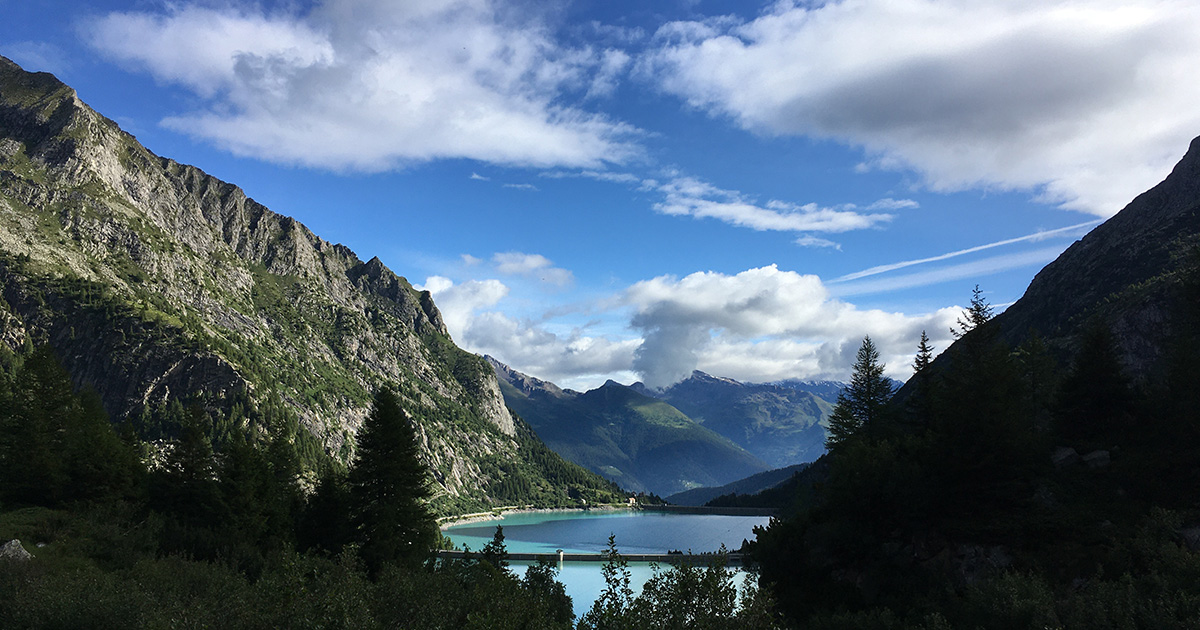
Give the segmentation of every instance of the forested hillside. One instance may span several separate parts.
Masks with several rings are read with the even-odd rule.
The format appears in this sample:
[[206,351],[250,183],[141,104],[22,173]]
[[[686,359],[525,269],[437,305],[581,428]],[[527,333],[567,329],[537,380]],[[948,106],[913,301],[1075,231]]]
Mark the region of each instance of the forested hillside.
[[1023,298],[998,317],[978,289],[959,322],[958,340],[933,363],[914,346],[916,373],[890,402],[876,394],[886,387],[869,339],[863,342],[853,380],[831,418],[830,454],[807,472],[792,498],[802,499],[794,515],[760,532],[756,548],[763,575],[789,618],[802,627],[887,628],[979,627],[1158,628],[1192,627],[1200,616],[1200,508],[1194,493],[1200,477],[1200,289],[1200,139],[1168,179],[1076,244],[1039,275]]

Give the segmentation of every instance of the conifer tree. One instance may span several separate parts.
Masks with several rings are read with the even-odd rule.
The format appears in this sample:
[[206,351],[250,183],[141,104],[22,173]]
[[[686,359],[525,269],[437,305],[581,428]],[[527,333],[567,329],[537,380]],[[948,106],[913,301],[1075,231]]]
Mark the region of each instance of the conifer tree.
[[914,373],[912,380],[912,393],[907,401],[908,411],[920,422],[927,422],[933,411],[934,385],[930,367],[933,359],[933,348],[925,330],[922,331],[913,365]]
[[991,306],[984,297],[979,285],[975,285],[969,307],[964,311],[962,316],[957,320],[958,328],[950,330],[957,340],[971,331],[991,320],[994,314]]
[[913,366],[914,370],[914,374],[921,374],[931,364],[933,356],[933,347],[929,344],[930,341],[925,330],[922,330],[917,352]]
[[415,431],[401,408],[399,398],[391,389],[384,387],[377,391],[371,411],[359,432],[357,449],[349,477],[352,513],[363,558],[373,573],[389,563],[416,564],[426,558],[435,546],[438,530],[425,501],[431,494],[425,466],[420,460]]
[[891,383],[883,374],[885,366],[879,362],[879,353],[868,335],[858,350],[849,387],[839,394],[836,405],[830,417],[829,435],[826,442],[826,447],[832,449],[849,439],[864,432],[870,433],[882,417],[892,393]]

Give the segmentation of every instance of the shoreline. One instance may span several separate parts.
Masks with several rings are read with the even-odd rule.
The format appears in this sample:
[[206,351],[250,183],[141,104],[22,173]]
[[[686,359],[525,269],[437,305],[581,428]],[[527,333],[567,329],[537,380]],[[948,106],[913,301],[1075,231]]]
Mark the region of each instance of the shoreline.
[[629,511],[638,510],[642,508],[623,505],[610,504],[585,507],[536,508],[530,507],[501,507],[489,511],[442,517],[437,519],[439,530],[444,531],[452,526],[499,520],[510,514],[550,513],[565,512],[616,511],[625,510]]
[[562,512],[566,513],[600,511],[637,511],[688,514],[711,514],[715,515],[777,517],[778,510],[767,508],[712,508],[700,506],[646,505],[607,504],[585,507],[533,508],[534,507],[504,506],[489,511],[442,517],[437,520],[440,532],[452,526],[498,520],[509,514],[552,513]]

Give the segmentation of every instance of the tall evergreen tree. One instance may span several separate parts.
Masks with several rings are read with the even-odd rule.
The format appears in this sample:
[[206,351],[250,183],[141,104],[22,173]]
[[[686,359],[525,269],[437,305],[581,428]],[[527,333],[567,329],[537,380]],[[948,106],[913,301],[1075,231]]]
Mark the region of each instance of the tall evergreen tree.
[[992,307],[984,297],[979,285],[975,285],[969,307],[964,311],[962,316],[957,321],[958,329],[950,329],[955,338],[960,338],[982,325],[991,320],[994,314]]
[[914,373],[911,383],[913,388],[907,403],[910,419],[914,419],[918,422],[927,422],[932,414],[934,393],[934,385],[930,367],[933,360],[933,348],[925,330],[922,331],[913,365]]
[[1115,437],[1114,433],[1126,429],[1134,409],[1135,396],[1130,380],[1125,374],[1116,343],[1108,327],[1099,321],[1092,323],[1083,331],[1079,351],[1061,385],[1058,405],[1059,429],[1064,438],[1082,440],[1097,439],[1106,440]]
[[374,573],[388,563],[415,564],[426,558],[436,542],[438,530],[426,502],[431,494],[425,465],[420,461],[416,433],[401,408],[399,397],[389,388],[383,387],[376,394],[371,411],[358,434],[357,449],[349,477],[352,512],[364,561]]
[[914,374],[920,374],[928,368],[932,361],[933,355],[933,348],[925,330],[922,330],[917,352],[913,366],[914,370]]
[[879,353],[868,335],[863,341],[857,353],[850,385],[839,394],[836,405],[830,417],[829,435],[826,442],[826,447],[832,449],[854,436],[864,432],[871,433],[884,414],[892,392],[891,382],[883,375],[885,365],[879,362]]

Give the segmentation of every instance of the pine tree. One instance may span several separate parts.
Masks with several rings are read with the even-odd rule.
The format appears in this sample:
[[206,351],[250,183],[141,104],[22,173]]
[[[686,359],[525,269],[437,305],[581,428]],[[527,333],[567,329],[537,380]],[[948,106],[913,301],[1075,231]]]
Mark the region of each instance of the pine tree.
[[931,364],[933,356],[933,347],[929,344],[930,341],[925,330],[922,330],[917,353],[913,364],[914,374],[921,374]]
[[424,560],[435,546],[438,530],[426,502],[431,494],[425,466],[420,460],[416,434],[401,408],[399,398],[391,389],[384,387],[377,391],[372,409],[359,432],[356,454],[349,476],[352,513],[363,558],[373,573],[388,563],[414,564]]
[[504,542],[505,538],[503,532],[502,526],[498,525],[494,534],[493,539],[482,548],[481,553],[481,559],[502,572],[508,572],[509,563],[507,550]]
[[951,329],[952,334],[957,338],[961,338],[971,331],[991,320],[994,314],[991,306],[983,296],[979,285],[975,285],[969,307],[963,312],[963,316],[957,320],[958,329]]
[[826,441],[826,447],[832,449],[859,434],[872,432],[882,417],[892,393],[891,383],[883,374],[885,366],[879,362],[879,353],[868,335],[858,350],[849,387],[839,394],[836,405],[830,417],[829,435]]

